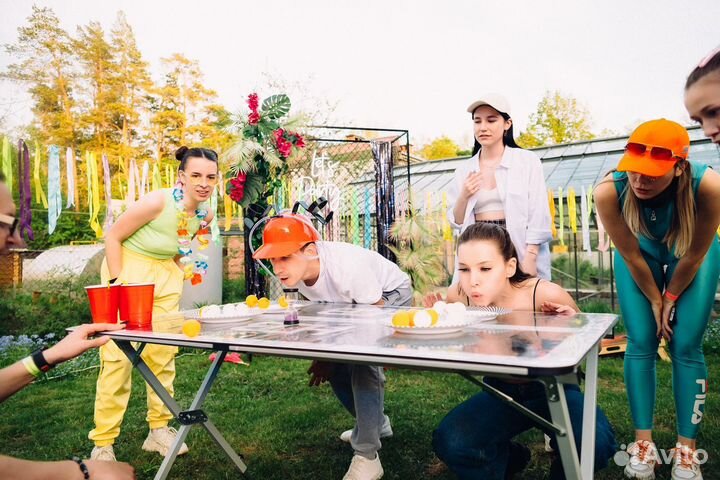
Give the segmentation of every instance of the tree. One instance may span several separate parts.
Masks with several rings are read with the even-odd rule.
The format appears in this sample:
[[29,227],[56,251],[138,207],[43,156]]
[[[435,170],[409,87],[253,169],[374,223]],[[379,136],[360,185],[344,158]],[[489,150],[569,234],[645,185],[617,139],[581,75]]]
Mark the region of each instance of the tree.
[[76,100],[74,96],[75,79],[74,62],[75,58],[71,40],[66,31],[61,28],[59,20],[51,9],[32,6],[32,13],[27,20],[27,25],[18,28],[18,37],[16,43],[4,45],[8,54],[18,59],[18,63],[10,64],[1,77],[26,85],[33,100],[34,126],[33,130],[41,142],[75,147],[77,141],[76,114]]
[[441,136],[423,147],[420,152],[424,159],[430,160],[443,159],[457,157],[460,150],[460,148],[453,140],[446,136]]
[[557,91],[552,92],[548,91],[538,105],[536,112],[531,114],[528,125],[527,130],[521,133],[517,139],[518,144],[526,148],[536,147],[591,139],[596,136],[590,131],[591,118],[587,110],[573,97],[566,97]]

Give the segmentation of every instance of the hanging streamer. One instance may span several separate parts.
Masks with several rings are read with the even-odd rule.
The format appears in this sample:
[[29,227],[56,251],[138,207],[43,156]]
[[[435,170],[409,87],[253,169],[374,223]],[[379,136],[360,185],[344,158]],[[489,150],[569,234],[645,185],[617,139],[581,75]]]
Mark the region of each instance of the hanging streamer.
[[136,162],[134,158],[130,159],[129,168],[127,173],[128,179],[128,187],[126,199],[126,206],[128,207],[135,202],[136,198],[136,188],[137,166]]
[[589,220],[588,202],[587,195],[586,191],[584,186],[581,186],[581,228],[582,232],[583,248],[585,252],[590,253],[591,251],[590,239]]
[[[8,187],[11,192],[13,191],[13,178],[12,161],[12,157],[10,143],[7,137],[3,137],[2,152],[2,171],[6,179],[6,183]],[[18,178],[18,182],[22,182],[22,178]],[[21,157],[21,151],[17,154]]]
[[600,215],[597,214],[597,209],[595,209],[595,216],[598,228],[598,250],[602,252],[608,251],[610,243],[606,236],[604,225],[602,223]]
[[149,163],[146,161],[144,161],[142,171],[142,178],[140,182],[139,198],[143,197],[147,192],[148,185]]
[[442,194],[441,222],[442,228],[443,240],[448,241],[452,241],[452,230],[450,226],[449,221],[446,214],[448,207],[447,191],[443,191]]
[[568,213],[570,227],[573,234],[577,234],[577,213],[576,198],[575,191],[573,187],[569,187],[567,191]]
[[32,228],[32,198],[30,174],[31,167],[29,151],[27,145],[23,140],[18,140],[18,172],[19,170],[18,182],[20,194],[20,220],[18,226],[21,238],[26,238],[31,241],[34,240],[34,234]]
[[69,146],[66,150],[66,165],[67,187],[67,199],[66,208],[69,208],[75,205],[75,197],[74,193],[75,185],[75,167],[74,152]]
[[370,189],[366,187],[364,198],[364,233],[364,248],[369,249],[371,246],[371,238],[370,215]]
[[103,232],[98,220],[100,205],[99,180],[99,175],[96,157],[94,153],[88,153],[87,157],[88,167],[88,188],[90,193],[88,203],[89,203],[90,217],[89,223],[96,235],[96,238],[102,238]]
[[153,164],[152,175],[152,191],[154,191],[158,190],[162,188],[162,181],[158,164],[157,162]]
[[103,172],[105,188],[106,214],[104,225],[105,232],[113,223],[112,198],[112,189],[110,173],[110,168],[108,159],[106,154],[102,154],[102,158]]
[[350,202],[351,214],[351,227],[352,243],[356,245],[360,245],[359,235],[358,200],[357,190],[354,187],[351,191],[351,198]]
[[52,234],[56,227],[58,219],[61,213],[62,205],[60,171],[59,146],[52,145],[49,150],[48,163],[48,233]]
[[565,245],[564,238],[564,200],[562,187],[558,187],[558,193],[559,227],[559,233],[560,241],[561,245]]
[[211,193],[210,204],[210,209],[213,217],[210,223],[211,238],[217,245],[220,237],[220,231],[219,229],[217,215],[218,217],[218,185],[216,185]]
[[[233,211],[233,201],[227,193],[223,193],[224,207],[225,221],[224,232],[230,231],[232,227]],[[225,184],[225,180],[223,180],[223,187],[222,192],[226,192]]]
[[165,167],[165,182],[166,180],[165,187],[170,189],[173,185],[171,181],[170,173],[170,169],[168,164],[166,164]]
[[44,209],[48,208],[47,198],[43,189],[40,176],[40,167],[41,157],[39,144],[36,140],[35,143],[34,170],[33,176],[34,178],[34,183],[36,196],[35,203],[42,203]]
[[555,222],[556,213],[557,215],[554,199],[554,195],[552,189],[548,189],[548,201],[550,213],[550,218],[551,222],[550,223],[552,236],[554,239],[558,239],[558,234]]

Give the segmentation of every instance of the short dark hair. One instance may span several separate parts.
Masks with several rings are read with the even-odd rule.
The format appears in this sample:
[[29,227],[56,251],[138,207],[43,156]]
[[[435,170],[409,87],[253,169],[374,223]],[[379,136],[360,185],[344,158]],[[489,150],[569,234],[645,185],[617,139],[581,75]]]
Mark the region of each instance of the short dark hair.
[[207,148],[199,147],[194,147],[190,148],[186,146],[180,146],[175,153],[175,157],[180,163],[179,170],[184,170],[188,158],[195,157],[204,158],[212,161],[218,164],[218,156],[215,151]]

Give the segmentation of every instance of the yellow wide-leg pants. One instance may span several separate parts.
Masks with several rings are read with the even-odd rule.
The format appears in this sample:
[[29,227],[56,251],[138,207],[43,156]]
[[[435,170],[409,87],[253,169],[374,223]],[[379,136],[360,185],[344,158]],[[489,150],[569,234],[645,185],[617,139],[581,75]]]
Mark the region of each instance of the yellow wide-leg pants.
[[[95,428],[87,436],[99,447],[112,445],[120,433],[120,427],[130,398],[132,365],[125,354],[121,351],[113,340],[99,348],[100,354],[101,366],[96,386],[94,417]],[[122,271],[117,281],[124,283],[155,283],[153,315],[163,314],[178,311],[180,297],[182,292],[184,275],[173,259],[159,260],[122,248]],[[142,353],[141,357],[172,397],[174,395],[175,359],[178,348],[153,344],[147,344]],[[165,427],[173,416],[150,386],[146,384],[148,410],[146,418],[151,429]],[[109,274],[106,258],[101,266],[101,280],[103,284],[109,280]],[[153,329],[158,332],[158,328],[154,323]]]

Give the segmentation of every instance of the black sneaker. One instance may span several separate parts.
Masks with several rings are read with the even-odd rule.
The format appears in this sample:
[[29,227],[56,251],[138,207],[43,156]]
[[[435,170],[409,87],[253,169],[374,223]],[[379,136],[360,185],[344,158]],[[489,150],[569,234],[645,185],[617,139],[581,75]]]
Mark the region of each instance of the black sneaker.
[[516,442],[511,441],[509,444],[509,450],[508,459],[505,476],[505,480],[512,480],[515,475],[523,471],[531,461],[531,452],[529,448]]

